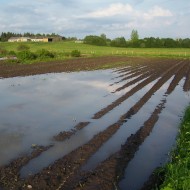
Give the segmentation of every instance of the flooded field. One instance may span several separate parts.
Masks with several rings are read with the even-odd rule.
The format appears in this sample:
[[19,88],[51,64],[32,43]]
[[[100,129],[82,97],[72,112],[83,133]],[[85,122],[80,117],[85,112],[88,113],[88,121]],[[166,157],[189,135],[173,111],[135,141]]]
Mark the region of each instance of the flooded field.
[[190,102],[189,92],[190,88],[190,60],[158,60],[148,63],[130,64],[124,68],[84,72],[58,73],[44,74],[24,77],[4,78],[0,79],[0,189],[8,190],[13,189],[70,189],[109,190],[117,188],[123,190],[134,190],[141,189],[155,168],[161,166],[169,159],[168,154],[175,142],[181,117],[185,108]]

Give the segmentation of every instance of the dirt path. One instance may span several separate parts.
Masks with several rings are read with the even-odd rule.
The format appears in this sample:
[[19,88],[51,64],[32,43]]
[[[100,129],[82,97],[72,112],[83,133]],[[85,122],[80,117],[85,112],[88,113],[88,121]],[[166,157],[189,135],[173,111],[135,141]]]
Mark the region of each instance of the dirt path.
[[[81,189],[88,190],[108,190],[115,189],[122,178],[125,169],[139,147],[151,132],[155,124],[159,120],[159,115],[164,108],[167,101],[167,97],[174,91],[181,79],[185,78],[184,90],[188,91],[190,84],[190,60],[164,60],[144,59],[140,61],[138,58],[133,60],[135,63],[131,63],[129,68],[119,69],[113,72],[119,72],[123,78],[119,81],[124,81],[133,77],[137,77],[115,90],[120,91],[139,82],[138,84],[118,99],[93,115],[93,119],[99,119],[126,100],[131,96],[153,81],[155,81],[154,85],[132,106],[122,115],[118,119],[118,121],[112,124],[96,135],[89,141],[58,160],[38,173],[25,179],[21,179],[19,172],[22,166],[26,165],[29,161],[38,156],[43,152],[51,148],[51,145],[47,147],[35,147],[34,151],[30,155],[26,155],[14,160],[6,166],[0,167],[0,189],[8,190],[15,189],[23,189],[48,190],[53,189],[57,190],[62,189],[73,189],[77,190]],[[95,152],[117,132],[124,123],[125,123],[135,115],[168,80],[172,78],[173,78],[160,101],[150,116],[139,129],[136,133],[127,138],[125,144],[122,145],[120,150],[110,156],[106,160],[102,162],[92,171],[82,172],[81,168]],[[23,75],[24,71],[27,71],[25,75],[44,73],[42,71],[45,66],[45,62],[40,65],[28,66],[20,66],[13,72],[15,66],[8,66],[1,63],[0,66],[0,76],[6,77]],[[100,64],[107,64],[110,60],[115,61],[132,61],[132,58],[120,57],[112,58],[108,57],[103,60],[99,58],[80,59],[79,68],[81,64],[81,68],[89,68],[89,64],[95,68],[95,63]],[[51,137],[58,141],[63,141],[75,134],[80,130],[88,126],[91,121],[87,121],[77,124],[71,131],[64,131],[53,137]],[[73,60],[64,64],[64,70],[62,67],[64,63],[55,63],[55,67],[48,65],[48,72],[68,71],[72,71],[78,60]],[[1,68],[10,68],[6,71],[2,72]],[[131,77],[127,76],[131,72]],[[58,67],[62,68],[59,71]],[[18,74],[20,70],[20,75]]]

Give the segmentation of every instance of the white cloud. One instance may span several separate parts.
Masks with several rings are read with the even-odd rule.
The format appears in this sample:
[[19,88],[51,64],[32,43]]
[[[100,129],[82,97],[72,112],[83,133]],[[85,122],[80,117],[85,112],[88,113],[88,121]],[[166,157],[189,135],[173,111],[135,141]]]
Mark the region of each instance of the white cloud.
[[173,15],[170,10],[166,9],[162,9],[164,8],[157,6],[155,6],[147,12],[146,11],[143,15],[144,19],[151,20],[149,19],[154,19],[156,17],[169,17],[173,16]]
[[108,17],[112,16],[125,14],[130,13],[134,10],[133,9],[132,6],[128,4],[117,3],[109,5],[109,7],[107,8],[98,10],[93,12],[87,15],[94,18]]
[[4,0],[4,3],[1,3],[0,20],[0,33],[9,31],[23,33],[23,32],[46,33],[50,33],[54,32],[67,36],[75,36],[82,38],[89,34],[98,35],[102,33],[106,33],[108,37],[113,38],[120,36],[129,37],[132,29],[137,29],[141,37],[153,36],[157,36],[161,37],[166,36],[172,37],[175,36],[188,37],[189,35],[190,26],[188,20],[190,15],[188,8],[184,9],[183,2],[175,0],[176,4],[175,5],[171,2],[163,3],[163,0],[156,1],[156,5],[152,0],[130,0],[126,2],[125,0],[104,0],[106,1],[98,0],[94,1],[80,0],[82,1],[72,0],[68,1],[64,0],[35,0],[31,1],[19,0]]

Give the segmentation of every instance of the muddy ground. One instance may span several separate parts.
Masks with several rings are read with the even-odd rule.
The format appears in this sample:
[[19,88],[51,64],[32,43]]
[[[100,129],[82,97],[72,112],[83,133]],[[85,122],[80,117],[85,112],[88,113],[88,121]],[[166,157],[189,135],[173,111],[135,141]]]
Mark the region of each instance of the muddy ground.
[[[124,114],[120,116],[117,122],[109,126],[103,131],[95,135],[90,141],[69,153],[38,173],[25,179],[20,178],[20,169],[35,157],[39,156],[42,152],[48,150],[52,145],[45,147],[34,147],[33,152],[29,155],[24,155],[14,160],[8,165],[0,167],[0,189],[10,190],[13,189],[20,189],[59,190],[57,189],[68,190],[73,189],[78,190],[82,189],[87,190],[107,190],[116,189],[120,180],[123,178],[124,172],[129,162],[134,156],[139,147],[150,134],[155,124],[159,120],[159,115],[164,108],[167,101],[167,97],[172,93],[182,78],[186,78],[183,87],[184,91],[190,91],[190,60],[159,59],[116,57],[105,57],[103,58],[92,58],[71,60],[62,62],[43,63],[31,65],[8,65],[2,62],[0,64],[0,77],[8,78],[6,77],[22,76],[38,74],[56,72],[97,69],[98,66],[116,62],[128,62],[128,67],[115,70],[120,76],[121,80],[116,83],[135,77],[136,78],[128,82],[121,87],[117,89],[113,93],[120,91],[138,82],[132,89],[104,108],[95,113],[92,119],[99,119],[133,95],[148,84],[155,80],[155,84]],[[94,153],[109,139],[117,132],[123,123],[124,123],[139,111],[162,85],[172,77],[173,78],[166,92],[164,97],[156,107],[147,121],[146,120],[136,133],[131,135],[121,147],[121,149],[99,164],[94,170],[88,171],[81,171],[81,168]],[[75,134],[84,127],[87,127],[90,121],[85,121],[76,125],[72,131],[63,131],[52,138],[58,141],[63,141]],[[147,186],[141,187],[144,189],[151,189],[153,184],[149,182]]]

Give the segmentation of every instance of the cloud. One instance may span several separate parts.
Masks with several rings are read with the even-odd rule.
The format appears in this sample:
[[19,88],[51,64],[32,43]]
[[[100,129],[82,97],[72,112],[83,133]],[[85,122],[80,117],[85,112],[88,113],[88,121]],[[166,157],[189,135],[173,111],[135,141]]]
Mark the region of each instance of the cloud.
[[150,36],[178,36],[182,34],[187,37],[190,26],[188,21],[190,14],[187,9],[179,9],[180,5],[182,6],[181,1],[176,1],[177,5],[176,9],[170,0],[165,3],[161,0],[156,1],[157,4],[150,0],[129,0],[127,4],[125,0],[104,0],[106,1],[98,0],[94,1],[80,0],[82,1],[72,0],[68,1],[64,0],[35,0],[31,1],[19,0],[6,0],[1,4],[0,19],[0,32],[9,32],[7,31],[23,33],[25,32],[42,33],[57,33],[66,36],[75,36],[82,38],[89,34],[98,35],[104,33],[111,38],[121,36],[130,37],[131,29],[137,29],[141,37]]
[[128,4],[117,3],[109,5],[109,7],[107,8],[98,10],[93,12],[87,15],[94,18],[108,17],[118,15],[122,15],[127,13],[131,13],[133,10],[132,6]]
[[166,9],[162,9],[164,8],[158,6],[154,6],[152,9],[147,12],[143,14],[143,17],[148,20],[153,19],[156,17],[169,17],[173,16],[173,15],[170,10]]

